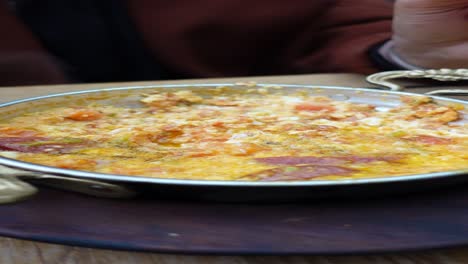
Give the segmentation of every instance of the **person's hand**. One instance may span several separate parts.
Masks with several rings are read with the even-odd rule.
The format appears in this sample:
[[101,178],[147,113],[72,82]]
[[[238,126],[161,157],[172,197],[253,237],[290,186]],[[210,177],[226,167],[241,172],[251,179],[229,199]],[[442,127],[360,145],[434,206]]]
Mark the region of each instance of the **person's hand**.
[[393,26],[394,28],[393,41],[395,45],[394,49],[398,55],[408,63],[424,68],[468,68],[468,0],[396,0]]

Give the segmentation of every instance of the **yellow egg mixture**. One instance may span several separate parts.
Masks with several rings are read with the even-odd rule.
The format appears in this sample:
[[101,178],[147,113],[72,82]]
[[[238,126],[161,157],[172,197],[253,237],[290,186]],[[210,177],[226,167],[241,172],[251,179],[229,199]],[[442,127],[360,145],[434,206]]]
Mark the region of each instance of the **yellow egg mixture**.
[[401,105],[390,109],[380,109],[372,105],[333,100],[324,96],[311,96],[306,93],[268,93],[262,88],[255,88],[243,93],[224,93],[220,89],[213,89],[210,95],[198,94],[196,90],[161,91],[141,95],[138,106],[127,107],[96,103],[56,107],[6,119],[0,121],[0,155],[28,162],[69,169],[124,175],[206,180],[275,181],[335,180],[404,175],[468,169],[468,125],[453,123],[461,118],[462,105],[441,106],[435,103],[428,97],[418,96],[403,96]]

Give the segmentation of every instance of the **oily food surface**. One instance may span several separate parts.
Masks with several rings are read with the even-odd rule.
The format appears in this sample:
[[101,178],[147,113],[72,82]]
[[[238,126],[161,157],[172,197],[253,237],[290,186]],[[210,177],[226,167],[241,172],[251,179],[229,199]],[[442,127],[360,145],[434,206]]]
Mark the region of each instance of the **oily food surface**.
[[94,102],[84,105],[57,106],[0,121],[0,155],[24,161],[63,168],[113,174],[184,179],[248,181],[278,181],[333,180],[382,177],[468,169],[468,125],[454,122],[461,118],[462,105],[438,105],[429,98],[421,96],[402,97],[400,106],[389,109],[379,109],[373,105],[336,101],[324,96],[312,96],[304,92],[288,94],[276,89],[275,93],[269,93],[263,88],[251,88],[238,93],[224,93],[222,87],[200,93],[196,90],[157,90],[153,93],[143,94],[127,107]]

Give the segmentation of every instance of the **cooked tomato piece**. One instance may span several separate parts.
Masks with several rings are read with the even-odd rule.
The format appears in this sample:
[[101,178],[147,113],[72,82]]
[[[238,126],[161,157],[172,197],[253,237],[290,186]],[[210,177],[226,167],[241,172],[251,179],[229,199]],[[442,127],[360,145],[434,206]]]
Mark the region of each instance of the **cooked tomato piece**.
[[243,143],[238,143],[230,144],[228,143],[224,144],[223,143],[225,152],[226,152],[231,155],[238,156],[248,156],[258,152],[266,149],[267,148],[261,146],[254,143],[242,142]]
[[38,132],[31,130],[20,128],[7,127],[3,127],[1,128],[0,129],[0,135],[10,136],[29,137],[35,136],[39,134]]
[[187,156],[190,157],[204,157],[213,156],[218,154],[218,152],[211,150],[194,150],[190,152],[187,152]]
[[57,161],[53,164],[57,167],[67,169],[83,170],[93,168],[96,164],[96,162],[92,160],[88,159],[75,159],[71,160],[63,160]]
[[217,121],[213,123],[212,124],[213,127],[221,128],[225,128],[225,123],[221,121]]
[[335,108],[334,106],[329,104],[325,104],[301,103],[302,104],[298,104],[293,108],[298,111],[325,111],[330,112],[335,110]]
[[100,112],[95,110],[87,109],[77,109],[75,110],[70,112],[64,117],[67,119],[73,120],[76,121],[91,121],[100,119],[104,115]]
[[172,130],[165,130],[160,133],[153,139],[154,141],[152,142],[155,142],[159,144],[171,144],[173,139],[174,139],[182,135],[183,133],[183,131],[182,130],[174,129]]

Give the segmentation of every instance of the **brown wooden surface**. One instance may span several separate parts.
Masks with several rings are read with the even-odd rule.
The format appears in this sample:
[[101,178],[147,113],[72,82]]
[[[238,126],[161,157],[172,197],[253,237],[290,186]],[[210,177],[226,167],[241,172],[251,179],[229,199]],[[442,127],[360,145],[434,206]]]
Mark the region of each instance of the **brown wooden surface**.
[[[110,263],[189,263],[193,264],[204,263],[295,263],[325,263],[329,264],[340,263],[446,263],[468,263],[468,247],[397,254],[385,254],[358,256],[313,256],[309,257],[293,256],[288,257],[220,256],[195,256],[142,253],[83,248],[35,242],[6,238],[0,238],[0,263]],[[197,82],[233,82],[254,80],[259,82],[328,85],[359,87],[368,87],[362,76],[345,74],[335,75],[316,75],[240,78],[232,78],[224,80],[197,80]],[[144,85],[148,85],[160,83],[173,83],[167,80],[160,82],[148,82],[124,84],[98,84],[63,86],[7,87],[0,87],[0,102],[39,95],[76,90],[94,89],[100,87],[106,87]],[[419,92],[433,89],[434,88],[418,88],[410,91]],[[8,217],[6,214],[1,217]]]

